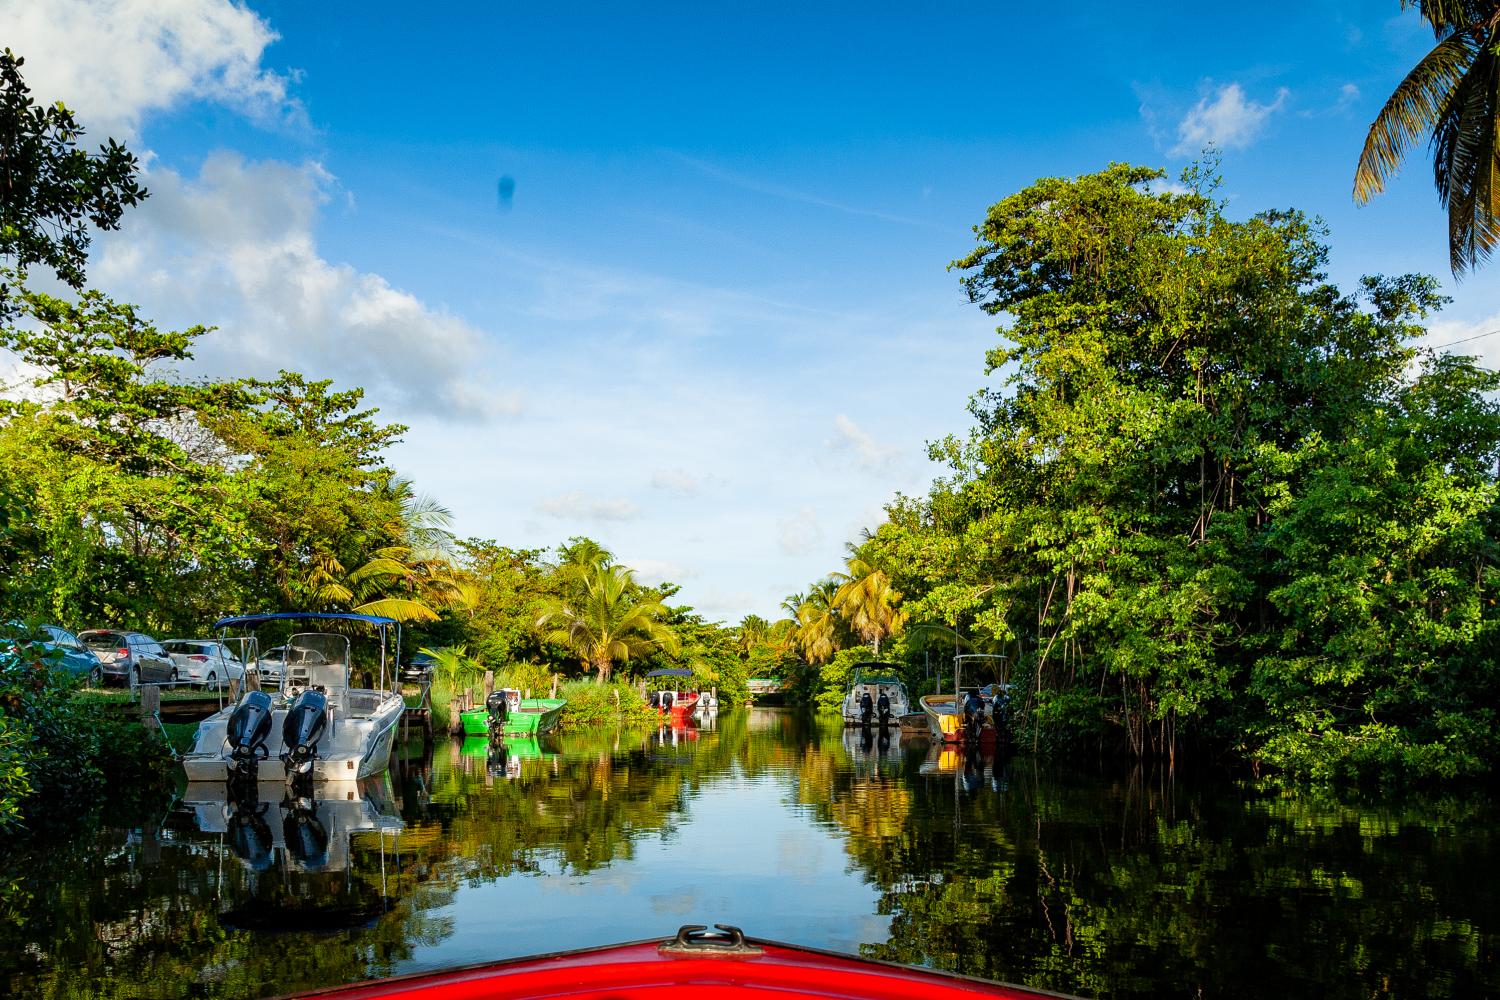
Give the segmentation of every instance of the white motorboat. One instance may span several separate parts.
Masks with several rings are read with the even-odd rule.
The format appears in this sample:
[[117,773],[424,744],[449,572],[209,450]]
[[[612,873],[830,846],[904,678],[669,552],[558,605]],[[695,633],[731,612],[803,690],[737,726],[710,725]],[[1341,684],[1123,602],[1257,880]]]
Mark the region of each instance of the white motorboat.
[[270,621],[299,620],[361,621],[377,629],[380,650],[378,688],[351,687],[350,640],[336,633],[299,633],[289,639],[285,648],[300,652],[288,658],[275,692],[252,690],[199,725],[191,752],[182,759],[189,782],[272,781],[353,782],[385,771],[405,704],[393,679],[394,656],[387,658],[387,640],[393,626],[399,655],[400,626],[395,620],[377,616],[340,613],[278,613],[227,618],[218,623],[217,629],[252,628]]
[[900,665],[877,662],[865,662],[854,665],[853,678],[843,703],[841,712],[846,726],[877,725],[897,725],[900,717],[911,712],[907,690],[899,675]]

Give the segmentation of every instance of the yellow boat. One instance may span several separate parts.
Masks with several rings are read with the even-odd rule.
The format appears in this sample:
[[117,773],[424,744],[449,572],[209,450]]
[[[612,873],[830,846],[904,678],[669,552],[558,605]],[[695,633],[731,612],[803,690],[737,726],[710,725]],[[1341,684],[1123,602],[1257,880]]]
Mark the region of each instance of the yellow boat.
[[[953,692],[924,695],[919,698],[919,703],[927,719],[932,738],[943,743],[958,743],[964,740],[964,718],[963,707],[969,691],[973,691],[982,698],[980,739],[988,736],[992,740],[999,734],[994,727],[999,724],[998,717],[986,718],[993,715],[998,700],[1005,698],[1008,686],[1004,682],[1007,659],[1004,655],[986,654],[962,654],[954,657]],[[983,687],[965,687],[964,666],[981,669],[994,672],[998,680]]]
[[956,696],[952,693],[921,696],[919,702],[927,718],[932,738],[943,742],[959,742],[962,737],[962,717],[956,702]]

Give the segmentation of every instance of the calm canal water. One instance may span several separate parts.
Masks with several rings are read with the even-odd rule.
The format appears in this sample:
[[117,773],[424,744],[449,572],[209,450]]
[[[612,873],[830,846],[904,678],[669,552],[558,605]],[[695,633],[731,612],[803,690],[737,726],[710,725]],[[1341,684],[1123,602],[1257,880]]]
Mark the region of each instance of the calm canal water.
[[254,996],[500,958],[671,934],[681,923],[736,923],[753,935],[948,969],[1088,996],[1329,997],[1500,995],[1500,839],[1494,802],[1470,797],[1422,798],[1351,807],[1308,796],[1262,793],[1231,783],[1102,776],[1022,759],[963,761],[893,740],[888,748],[835,725],[757,709],[694,731],[564,736],[550,745],[512,744],[502,756],[480,744],[439,743],[425,759],[416,748],[360,801],[230,809],[212,790],[190,789],[169,809],[74,837],[0,854],[0,879],[16,882],[0,920],[0,992],[8,996]]

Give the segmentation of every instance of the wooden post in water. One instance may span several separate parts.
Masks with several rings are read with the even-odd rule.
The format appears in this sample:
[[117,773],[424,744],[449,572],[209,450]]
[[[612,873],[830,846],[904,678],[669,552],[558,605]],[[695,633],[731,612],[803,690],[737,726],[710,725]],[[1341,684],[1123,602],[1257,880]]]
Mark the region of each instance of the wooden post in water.
[[241,679],[231,678],[228,685],[227,700],[232,704],[237,703],[240,695]]
[[557,695],[559,676],[555,673],[551,675],[551,689],[550,698],[555,699]]
[[495,675],[493,670],[486,670],[484,674],[484,690],[486,701],[495,689]]
[[139,710],[142,723],[148,730],[159,728],[158,716],[161,700],[160,686],[155,685],[141,685],[140,690],[140,701]]
[[462,703],[457,697],[450,701],[450,734],[455,735],[462,733],[462,721],[460,717]]

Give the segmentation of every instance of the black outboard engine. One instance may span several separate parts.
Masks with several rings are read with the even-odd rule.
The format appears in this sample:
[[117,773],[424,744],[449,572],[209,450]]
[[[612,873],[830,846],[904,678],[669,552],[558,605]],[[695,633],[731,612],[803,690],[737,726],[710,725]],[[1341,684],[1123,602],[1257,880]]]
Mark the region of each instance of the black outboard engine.
[[863,692],[860,701],[860,720],[862,726],[869,726],[874,712],[874,699],[868,690]]
[[254,775],[258,762],[268,757],[269,753],[266,742],[272,728],[272,703],[269,695],[260,691],[250,691],[245,694],[227,722],[227,739],[230,749],[235,773],[242,777]]
[[1002,689],[996,692],[991,704],[991,718],[997,737],[1001,739],[1008,739],[1009,733],[1010,697],[1007,691]]
[[674,701],[674,693],[669,691],[662,691],[660,697],[660,709],[664,712],[670,712]]
[[488,695],[485,702],[488,720],[488,727],[492,737],[502,732],[509,713],[509,701],[504,691],[496,691]]
[[984,719],[984,701],[977,691],[972,690],[967,693],[964,703],[963,712],[964,725],[966,736],[971,740],[978,740]]
[[309,688],[299,694],[287,713],[283,726],[283,750],[279,757],[284,763],[287,777],[310,775],[317,755],[316,747],[327,725],[327,698],[321,691]]
[[651,691],[648,696],[648,702],[651,707],[659,709],[661,708],[661,691]]
[[888,726],[891,718],[891,704],[889,696],[884,689],[881,689],[879,697],[876,704],[879,720],[879,724],[883,728]]

